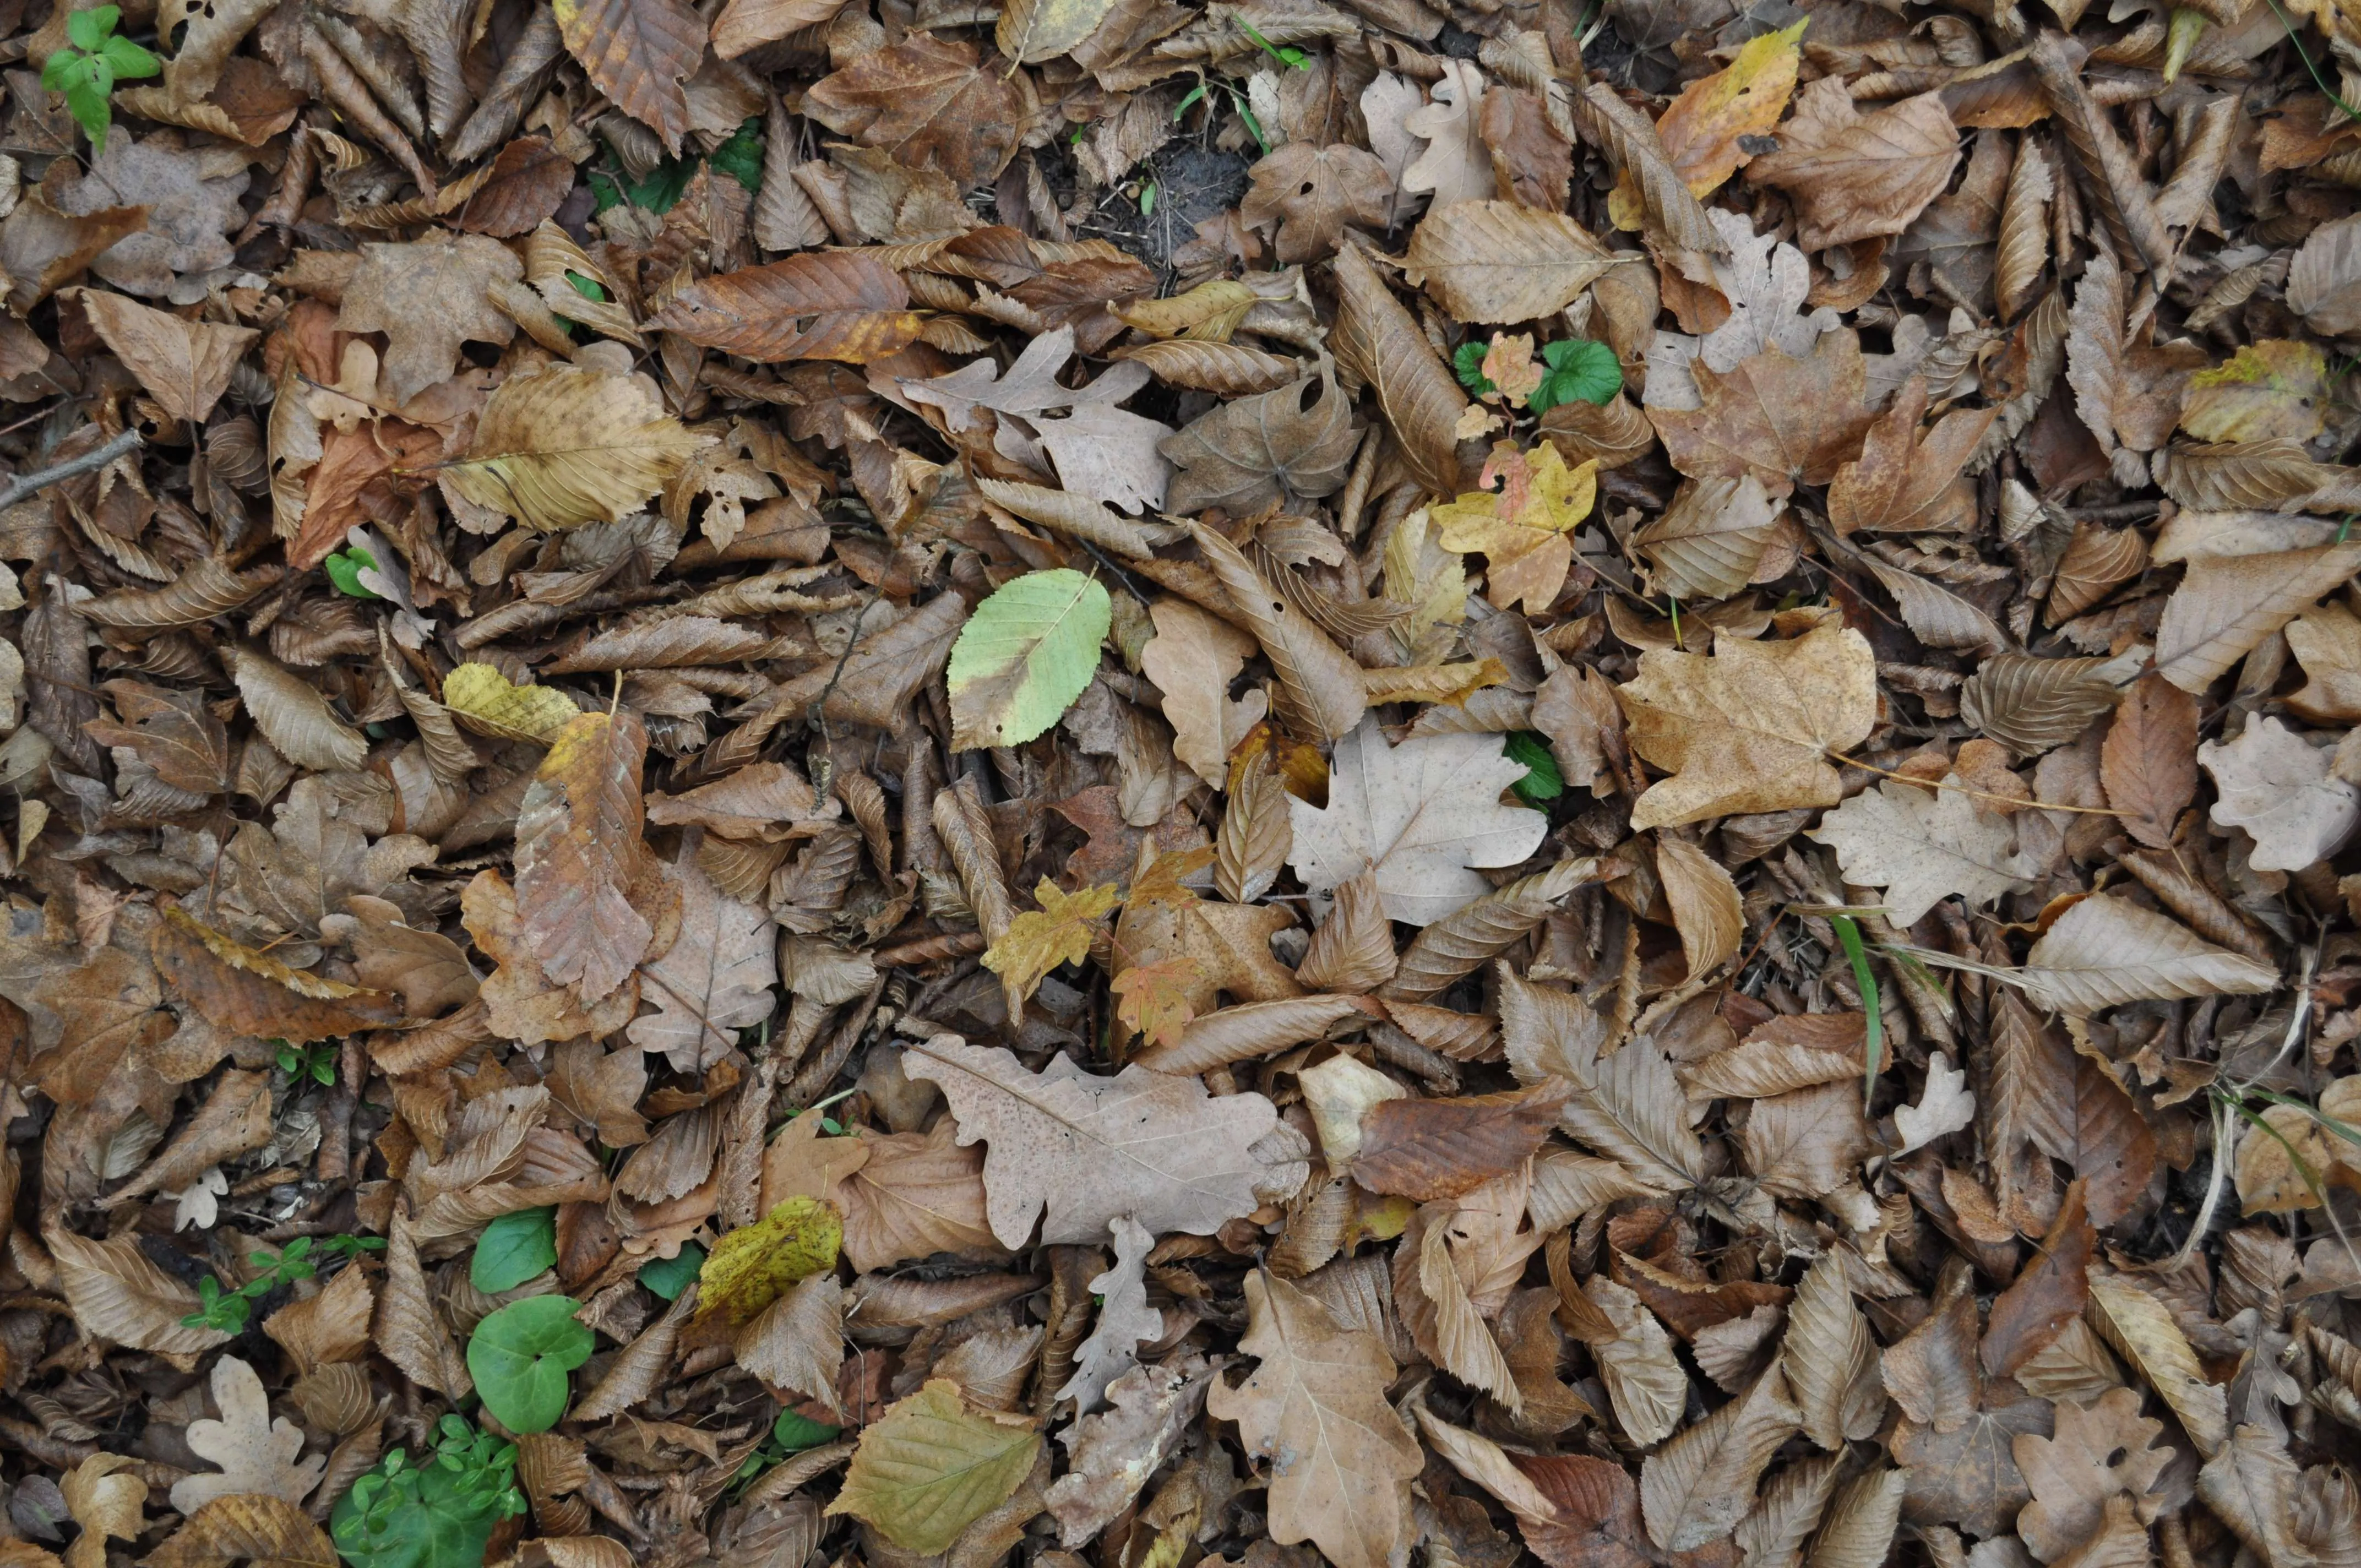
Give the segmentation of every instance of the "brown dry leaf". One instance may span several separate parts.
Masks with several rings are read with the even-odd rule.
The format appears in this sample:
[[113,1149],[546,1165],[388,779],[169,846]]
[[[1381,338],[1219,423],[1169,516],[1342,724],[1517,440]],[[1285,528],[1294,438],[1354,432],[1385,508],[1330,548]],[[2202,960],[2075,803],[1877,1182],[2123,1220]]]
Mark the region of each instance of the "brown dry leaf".
[[[644,995],[657,1005],[658,1012],[632,1022],[627,1036],[642,1050],[664,1053],[676,1071],[697,1075],[714,1065],[734,1048],[738,1031],[768,1019],[775,1005],[770,988],[777,979],[775,925],[765,911],[721,894],[693,861],[684,861],[664,872],[677,892],[680,906],[679,935],[666,952],[640,968]],[[566,743],[562,733],[551,755]]]
[[1469,401],[1450,371],[1439,359],[1370,261],[1356,247],[1346,247],[1334,263],[1341,303],[1332,339],[1340,363],[1374,389],[1385,417],[1410,464],[1412,477],[1433,492],[1451,496],[1464,489],[1455,431]]
[[1865,401],[1865,369],[1857,339],[1848,331],[1824,333],[1803,357],[1774,348],[1741,360],[1725,373],[1701,360],[1693,369],[1700,403],[1694,410],[1653,406],[1647,411],[1675,466],[1693,477],[1756,476],[1773,496],[1784,497],[1795,483],[1828,484],[1857,452],[1876,414]]
[[1860,531],[1912,532],[1962,529],[1971,522],[1975,512],[1974,486],[1962,473],[1997,416],[1996,411],[1957,411],[1948,413],[1922,435],[1918,428],[1929,400],[1924,378],[1913,376],[1884,414],[1868,428],[1859,460],[1839,467],[1828,494],[1829,520],[1841,535]]
[[909,169],[937,169],[962,190],[996,179],[1010,159],[1034,111],[1031,79],[995,58],[983,58],[973,43],[916,33],[898,44],[876,49],[817,82],[807,95],[807,114],[821,124],[868,147],[884,148]]
[[1236,1421],[1248,1453],[1271,1459],[1271,1539],[1283,1545],[1310,1540],[1336,1568],[1383,1568],[1406,1533],[1408,1483],[1422,1464],[1420,1448],[1411,1430],[1384,1398],[1397,1368],[1377,1335],[1345,1327],[1322,1301],[1281,1279],[1256,1272],[1244,1282],[1250,1324],[1239,1348],[1259,1361],[1255,1372],[1235,1389],[1218,1383],[1208,1393],[1207,1409],[1215,1419]]
[[563,42],[598,90],[628,115],[654,131],[668,152],[677,152],[693,122],[686,82],[697,70],[708,35],[703,18],[678,0],[569,0],[555,11]]
[[327,1365],[357,1362],[372,1349],[371,1327],[376,1299],[364,1271],[348,1266],[313,1295],[289,1303],[263,1321],[264,1332],[284,1348],[300,1373],[307,1374]]
[[1269,660],[1278,683],[1271,705],[1280,719],[1330,740],[1354,733],[1368,704],[1360,669],[1312,618],[1275,593],[1260,571],[1235,545],[1200,523],[1191,528],[1208,565]]
[[1384,165],[1372,153],[1344,143],[1320,147],[1305,141],[1291,141],[1257,161],[1251,170],[1252,187],[1238,205],[1241,220],[1250,226],[1274,230],[1274,252],[1283,263],[1321,258],[1336,251],[1346,225],[1383,227],[1395,185]]
[[1814,251],[1900,233],[1946,188],[1959,158],[1958,135],[1940,93],[1927,93],[1861,115],[1841,80],[1822,77],[1798,93],[1793,115],[1782,126],[1779,150],[1755,159],[1747,170],[1750,181],[1787,190],[1797,203],[1800,245]]
[[340,1560],[327,1533],[295,1506],[272,1495],[246,1495],[219,1497],[195,1511],[150,1557],[161,1568],[230,1568],[234,1563],[249,1563],[256,1568],[334,1568]]
[[1421,1202],[1458,1197],[1496,1177],[1514,1171],[1536,1152],[1554,1124],[1570,1091],[1562,1083],[1498,1094],[1454,1099],[1391,1099],[1372,1107],[1363,1121],[1359,1147],[1351,1165],[1355,1181],[1369,1191],[1401,1195]]
[[2342,846],[2361,817],[2361,790],[2332,773],[2332,754],[2274,717],[2251,718],[2233,741],[2210,741],[2197,748],[2197,762],[2212,775],[2218,797],[2209,814],[2216,824],[2245,829],[2255,842],[2250,862],[2257,871],[2300,871],[2322,861]]
[[254,330],[183,318],[147,307],[118,294],[83,289],[72,292],[101,338],[132,371],[170,416],[200,423],[209,415],[229,384],[232,370],[260,334]]
[[641,844],[643,807],[640,779],[647,742],[640,720],[626,713],[580,715],[557,733],[519,813],[516,897],[523,938],[544,971],[553,980],[571,984],[585,1003],[595,1003],[617,991],[649,950],[654,929],[632,893],[652,869]]
[[1632,751],[1675,774],[1645,790],[1632,809],[1633,828],[1675,826],[1717,816],[1832,804],[1838,797],[1838,775],[1827,757],[1859,744],[1872,726],[1876,704],[1873,658],[1860,633],[1826,623],[1791,641],[1758,643],[1719,639],[1712,657],[1661,649],[1642,652],[1639,678],[1619,689]]
[[2015,1440],[2015,1458],[2034,1497],[2018,1517],[2018,1532],[2037,1560],[2056,1562],[2100,1530],[2108,1498],[2126,1493],[2145,1516],[2152,1518],[2158,1507],[2148,1495],[2171,1458],[2170,1451],[2151,1446],[2163,1431],[2162,1422],[2139,1416],[2141,1399],[2134,1390],[2112,1389],[2087,1408],[2061,1401],[2057,1409],[2055,1436],[2022,1435]]
[[691,433],[668,414],[639,378],[552,367],[531,376],[512,376],[492,394],[467,454],[440,469],[443,483],[462,499],[541,530],[561,530],[600,521],[618,522],[676,477],[697,451],[714,443],[712,437]]
[[2225,1389],[2208,1381],[2187,1338],[2164,1303],[2133,1281],[2093,1264],[2089,1275],[2092,1324],[2112,1347],[2132,1363],[2172,1410],[2201,1455],[2209,1458],[2220,1452],[2230,1437]]
[[654,327],[679,333],[693,342],[759,360],[835,359],[859,364],[896,353],[917,338],[921,324],[903,280],[872,252],[812,253],[705,280],[677,293],[650,322]]
[[937,1082],[951,1105],[962,1145],[989,1144],[984,1168],[994,1234],[1005,1247],[1023,1246],[1046,1206],[1042,1234],[1050,1241],[1096,1241],[1115,1217],[1126,1214],[1159,1234],[1176,1229],[1203,1234],[1258,1206],[1267,1192],[1292,1193],[1306,1172],[1294,1138],[1277,1132],[1278,1115],[1268,1101],[1250,1093],[1211,1099],[1196,1080],[1164,1077],[1135,1065],[1111,1080],[1085,1074],[1070,1058],[1057,1058],[1044,1073],[1028,1073],[1006,1049],[974,1047],[944,1035],[911,1048],[904,1066],[909,1077]]
[[1691,1394],[1687,1376],[1675,1354],[1670,1335],[1632,1290],[1600,1274],[1586,1281],[1584,1299],[1598,1313],[1595,1322],[1583,1313],[1573,1321],[1573,1332],[1589,1346],[1618,1421],[1628,1440],[1640,1446],[1656,1443],[1678,1430]]
[[496,283],[521,281],[524,266],[504,245],[478,235],[452,235],[439,239],[406,244],[363,245],[361,263],[344,290],[336,326],[345,332],[384,332],[390,344],[380,370],[379,389],[387,404],[398,407],[453,375],[466,340],[505,345],[515,336],[515,323],[491,306],[487,293]]
[[[1680,600],[1726,598],[1740,593],[1752,580],[1779,527],[1784,506],[1772,499],[1761,477],[1752,472],[1734,477],[1711,477],[1685,482],[1664,511],[1635,534],[1632,543],[1649,556],[1656,590]],[[1576,679],[1582,672],[1566,672],[1564,678]]]
[[1801,1425],[1799,1413],[1785,1397],[1784,1375],[1776,1367],[1763,1374],[1748,1391],[1678,1433],[1642,1465],[1641,1497],[1649,1540],[1664,1552],[1686,1552],[1728,1535],[1753,1505],[1756,1484],[1774,1452]]
[[243,1034],[269,1036],[302,1043],[396,1023],[401,1013],[397,998],[290,969],[263,953],[236,943],[172,906],[154,929],[152,950],[158,971],[170,982],[176,996],[211,1022]]
[[2072,905],[2035,944],[2022,968],[2003,972],[2038,1005],[2059,1013],[2087,1014],[2136,999],[2246,993],[2273,990],[2279,982],[2277,971],[2257,960],[2212,946],[2165,916],[2120,898],[2097,893]]
[[1849,1439],[1874,1433],[1883,1415],[1885,1402],[1877,1346],[1847,1284],[1847,1263],[1840,1250],[1826,1252],[1805,1274],[1788,1308],[1788,1324],[1779,1360],[1806,1434],[1825,1450],[1840,1450]]
[[1887,916],[1900,927],[1911,926],[1945,897],[1959,895],[1972,908],[1983,907],[2008,892],[2024,890],[2047,865],[2048,854],[2020,848],[2018,832],[2009,819],[1982,809],[1983,804],[1959,786],[1929,791],[1890,779],[1851,798],[1828,816],[1808,836],[1835,849],[1848,883],[1884,889]]
[[1218,785],[1226,776],[1229,753],[1267,713],[1268,696],[1257,689],[1236,700],[1227,695],[1256,642],[1235,627],[1185,601],[1168,598],[1156,602],[1150,612],[1157,636],[1140,652],[1140,667],[1162,694],[1161,711],[1174,730],[1173,753],[1206,783]]
[[1737,954],[1745,930],[1741,896],[1729,872],[1689,840],[1661,834],[1657,838],[1655,861],[1659,880],[1673,914],[1692,981],[1710,973]]
[[2197,742],[2199,710],[2197,701],[2156,673],[2149,673],[2125,693],[2103,745],[2101,773],[2110,805],[2125,814],[2124,828],[2143,844],[2168,846],[2180,813],[2192,802],[2197,784]]
[[492,161],[486,182],[471,193],[454,214],[459,226],[471,233],[509,239],[532,232],[552,218],[577,181],[576,165],[543,136],[527,136],[510,142]]
[[1463,322],[1515,323],[1547,317],[1574,302],[1616,263],[1605,247],[1570,218],[1505,201],[1463,201],[1433,206],[1411,236],[1403,274],[1411,283],[1426,287],[1444,309]]

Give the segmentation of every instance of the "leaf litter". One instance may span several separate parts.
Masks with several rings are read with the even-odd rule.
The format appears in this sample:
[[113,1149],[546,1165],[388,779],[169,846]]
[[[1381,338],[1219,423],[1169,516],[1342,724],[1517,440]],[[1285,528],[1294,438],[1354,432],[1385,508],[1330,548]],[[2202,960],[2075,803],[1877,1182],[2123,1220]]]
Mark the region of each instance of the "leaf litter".
[[2312,1568],[2361,1552],[2361,401],[2360,27],[2336,6],[1366,1],[577,1],[63,8],[0,5],[15,50],[0,169],[0,1475],[8,1568],[698,1568],[698,1564],[1567,1568]]

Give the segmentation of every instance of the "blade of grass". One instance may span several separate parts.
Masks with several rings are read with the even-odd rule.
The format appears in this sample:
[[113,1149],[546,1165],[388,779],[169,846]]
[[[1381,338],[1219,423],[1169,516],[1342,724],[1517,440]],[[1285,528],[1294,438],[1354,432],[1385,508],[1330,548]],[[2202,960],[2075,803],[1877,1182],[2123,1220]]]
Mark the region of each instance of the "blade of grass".
[[1839,938],[1861,992],[1865,1016],[1864,1113],[1872,1102],[1880,1065],[1883,1039],[1882,1002],[1877,981],[1869,963],[1866,949],[1857,921],[1848,915],[1832,915],[1828,916]]

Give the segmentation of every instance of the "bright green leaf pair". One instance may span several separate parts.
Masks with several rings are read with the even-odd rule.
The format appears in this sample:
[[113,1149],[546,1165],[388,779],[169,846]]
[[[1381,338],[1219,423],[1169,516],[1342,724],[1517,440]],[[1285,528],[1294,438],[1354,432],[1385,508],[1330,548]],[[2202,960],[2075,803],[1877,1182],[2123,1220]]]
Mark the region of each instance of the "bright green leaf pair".
[[105,5],[70,14],[66,21],[70,46],[52,54],[43,65],[42,86],[63,94],[72,116],[84,130],[94,148],[103,151],[111,124],[111,93],[116,81],[151,78],[160,73],[160,62],[152,52],[126,38],[113,36],[121,14],[118,6]]
[[[1585,339],[1565,339],[1544,345],[1539,352],[1548,368],[1540,386],[1527,397],[1526,410],[1538,415],[1560,404],[1581,400],[1601,406],[1614,399],[1623,387],[1620,367],[1613,350],[1604,343]],[[1488,345],[1478,340],[1461,345],[1455,356],[1455,366],[1459,381],[1479,396],[1498,389],[1482,370]]]
[[1088,686],[1098,665],[1099,649],[1112,624],[1112,603],[1104,586],[1071,568],[1028,573],[1008,583],[976,607],[954,645],[947,671],[955,750],[1019,745],[1047,731]]

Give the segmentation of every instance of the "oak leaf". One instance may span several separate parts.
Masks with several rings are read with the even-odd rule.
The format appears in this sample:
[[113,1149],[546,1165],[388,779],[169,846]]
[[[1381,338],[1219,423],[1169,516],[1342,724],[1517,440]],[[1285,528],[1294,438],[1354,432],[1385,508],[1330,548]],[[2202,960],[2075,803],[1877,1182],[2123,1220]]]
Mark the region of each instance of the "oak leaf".
[[1121,888],[1112,884],[1094,886],[1070,894],[1044,877],[1035,890],[1038,909],[1016,915],[1001,938],[983,956],[983,966],[1000,975],[1011,1019],[1020,1016],[1024,1002],[1031,996],[1049,972],[1063,964],[1078,962],[1089,954],[1098,923],[1122,901]]
[[1277,1110],[1260,1095],[1246,1092],[1213,1099],[1198,1080],[1156,1074],[1134,1064],[1112,1079],[1087,1074],[1070,1056],[1055,1056],[1042,1072],[1028,1072],[1006,1048],[970,1047],[954,1036],[940,1036],[911,1049],[904,1062],[908,1077],[935,1081],[950,1102],[962,1145],[988,1144],[984,1168],[993,1232],[1005,1247],[1025,1246],[1045,1208],[1041,1232],[1046,1243],[1098,1241],[1117,1216],[1128,1215],[1153,1232],[1207,1234],[1279,1193],[1291,1195],[1307,1172],[1299,1138],[1279,1129]]
[[2256,842],[2251,862],[2257,871],[2301,871],[2326,859],[2344,844],[2361,817],[2361,790],[2333,773],[2333,749],[2322,749],[2273,716],[2255,716],[2233,741],[2210,741],[2197,748],[2197,760],[2213,778],[2218,796],[2209,814],[2216,824],[2246,829]]
[[1888,917],[1900,927],[1911,926],[1945,897],[1958,894],[1977,909],[2009,892],[2023,890],[2047,865],[2047,857],[2020,848],[2010,820],[1983,810],[1963,788],[1945,788],[1933,791],[1889,779],[1847,801],[1807,836],[1834,849],[1849,883],[1885,888]]
[[192,1421],[187,1427],[187,1444],[195,1453],[217,1466],[218,1472],[195,1473],[175,1483],[171,1489],[173,1506],[186,1515],[218,1498],[236,1495],[269,1495],[294,1504],[302,1501],[318,1483],[327,1463],[324,1455],[299,1462],[305,1442],[302,1430],[283,1418],[273,1420],[260,1378],[247,1362],[226,1354],[214,1364],[210,1385],[222,1420]]
[[141,382],[169,415],[196,423],[204,421],[226,389],[234,367],[260,334],[253,329],[183,318],[151,308],[117,294],[85,289],[72,292],[101,338]]
[[1248,1453],[1271,1460],[1270,1537],[1283,1546],[1310,1540],[1336,1568],[1382,1568],[1396,1558],[1409,1531],[1407,1485],[1423,1464],[1420,1444],[1384,1397],[1397,1369],[1378,1336],[1345,1326],[1323,1301],[1285,1281],[1258,1271],[1245,1280],[1249,1325],[1239,1350],[1259,1360],[1255,1372],[1235,1389],[1218,1382],[1208,1393],[1207,1409],[1217,1420],[1236,1421]]
[[58,1485],[71,1514],[82,1531],[64,1552],[65,1568],[104,1568],[107,1539],[132,1540],[142,1532],[147,1485],[140,1476],[119,1474],[137,1462],[127,1457],[101,1452],[90,1455],[64,1475]]
[[390,343],[379,371],[379,389],[386,402],[397,407],[453,375],[466,340],[506,346],[516,334],[515,321],[492,306],[487,293],[495,284],[521,282],[524,264],[499,241],[478,235],[451,234],[408,244],[364,244],[360,263],[343,293],[336,326],[346,332],[384,332]]

